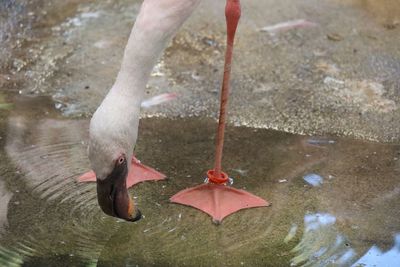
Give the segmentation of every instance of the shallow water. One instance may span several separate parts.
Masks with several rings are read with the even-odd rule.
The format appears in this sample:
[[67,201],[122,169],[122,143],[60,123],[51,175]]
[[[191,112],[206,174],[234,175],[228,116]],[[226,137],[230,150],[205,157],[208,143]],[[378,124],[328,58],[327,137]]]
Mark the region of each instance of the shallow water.
[[[75,179],[88,168],[86,149],[88,120],[68,120],[57,115],[50,100],[46,98],[29,98],[19,97],[14,100],[14,109],[2,112],[0,187],[0,262],[7,266],[172,266],[345,266],[388,261],[399,261],[400,206],[399,145],[374,143],[335,137],[311,137],[243,127],[228,127],[223,167],[234,179],[234,187],[247,190],[272,202],[272,207],[243,210],[228,217],[217,227],[208,215],[191,208],[169,203],[169,197],[180,190],[200,183],[213,162],[215,121],[207,119],[142,119],[136,153],[143,162],[167,174],[168,181],[142,183],[130,190],[144,215],[143,219],[135,223],[128,223],[103,215],[97,204],[95,184],[78,184]],[[315,187],[305,181],[304,177],[318,175],[323,182]]]
[[[194,209],[170,203],[168,198],[182,189],[201,183],[213,162],[215,122],[204,116],[215,117],[225,38],[223,10],[223,2],[206,0],[171,43],[152,74],[146,93],[149,97],[167,92],[178,92],[177,100],[144,110],[144,116],[193,117],[184,119],[142,119],[136,154],[143,162],[165,173],[169,181],[141,183],[130,190],[144,215],[139,222],[129,223],[106,216],[98,209],[95,184],[78,184],[75,179],[89,168],[86,154],[88,120],[75,118],[90,116],[112,84],[121,61],[123,48],[141,1],[85,1],[79,0],[57,1],[6,1],[0,2],[0,89],[0,266],[396,266],[400,260],[400,145],[375,143],[334,136],[304,136],[268,130],[228,126],[223,167],[234,179],[233,187],[247,190],[270,201],[272,207],[243,210],[226,218],[220,226],[215,226],[209,216]],[[242,1],[243,12],[236,45],[233,86],[229,117],[234,124],[277,129],[298,133],[336,133],[382,141],[399,140],[398,116],[399,88],[399,11],[396,0],[348,0],[312,1]],[[292,19],[306,19],[316,23],[318,27],[289,31],[272,37],[258,30],[263,27]]]

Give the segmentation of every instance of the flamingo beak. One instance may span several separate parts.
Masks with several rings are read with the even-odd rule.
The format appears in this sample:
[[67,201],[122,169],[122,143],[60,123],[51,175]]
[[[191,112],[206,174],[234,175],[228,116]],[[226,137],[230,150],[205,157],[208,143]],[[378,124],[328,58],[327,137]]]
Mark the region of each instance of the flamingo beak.
[[130,197],[127,190],[126,185],[126,180],[128,172],[128,168],[126,158],[125,160],[116,162],[113,170],[104,180],[97,179],[97,190],[98,202],[103,212],[111,216],[123,219],[129,221],[138,221],[141,217],[141,212],[136,208],[134,203]]

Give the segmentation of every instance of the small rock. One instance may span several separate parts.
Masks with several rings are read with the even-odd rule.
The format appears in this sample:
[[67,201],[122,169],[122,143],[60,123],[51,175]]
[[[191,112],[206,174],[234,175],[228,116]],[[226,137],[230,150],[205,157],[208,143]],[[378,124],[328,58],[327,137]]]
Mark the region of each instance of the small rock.
[[217,46],[217,42],[213,39],[209,37],[204,37],[202,40],[203,43],[209,46]]
[[333,86],[335,87],[342,86],[346,83],[344,81],[336,79],[332,77],[327,76],[327,78],[326,76],[323,82],[325,82],[323,83],[329,86]]
[[399,24],[400,23],[396,21],[396,22],[391,23],[387,23],[383,25],[386,29],[392,30],[396,28]]
[[16,58],[15,58],[13,62],[13,66],[16,70],[18,72],[27,64],[26,62],[20,59]]
[[327,34],[327,36],[328,40],[335,41],[340,41],[344,39],[344,37],[337,33],[331,33]]
[[55,106],[56,109],[61,109],[63,105],[61,104],[63,103],[56,103]]

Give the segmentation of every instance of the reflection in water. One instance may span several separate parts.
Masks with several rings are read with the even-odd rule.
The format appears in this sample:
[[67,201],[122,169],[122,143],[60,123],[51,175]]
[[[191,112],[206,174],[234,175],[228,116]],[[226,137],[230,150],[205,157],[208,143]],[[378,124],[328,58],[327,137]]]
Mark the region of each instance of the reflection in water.
[[304,216],[304,229],[303,236],[300,242],[293,250],[297,255],[292,259],[291,264],[293,266],[329,266],[333,265],[338,266],[350,266],[356,254],[354,250],[350,248],[347,240],[343,235],[339,234],[335,226],[336,218],[332,215],[328,213],[316,213],[314,214],[308,214]]
[[[0,182],[0,196],[2,191],[6,192],[11,191],[15,194],[7,193],[3,194],[4,201],[0,203],[1,217],[8,218],[9,223],[0,240],[0,261],[11,263],[29,262],[28,266],[38,266],[51,265],[61,261],[62,255],[67,257],[62,261],[68,266],[73,266],[75,262],[86,263],[97,258],[104,244],[116,228],[115,226],[104,227],[104,216],[98,208],[95,185],[91,184],[76,185],[75,178],[88,167],[85,145],[82,141],[86,139],[88,124],[86,120],[68,120],[57,118],[52,114],[52,103],[45,98],[22,99],[16,102],[17,107],[9,116],[7,128],[5,149],[8,157],[2,160],[2,176]],[[53,257],[54,252],[57,256]]]
[[307,141],[308,144],[315,145],[320,145],[335,144],[335,140],[323,138],[309,138]]
[[[171,266],[197,266],[201,264],[211,266],[286,266],[290,265],[321,266],[332,264],[348,266],[357,260],[356,255],[363,255],[372,245],[385,243],[391,236],[391,231],[399,231],[397,192],[400,187],[398,161],[394,160],[399,146],[368,143],[337,138],[334,142],[306,142],[311,138],[278,132],[240,127],[228,127],[224,164],[227,171],[235,177],[235,186],[246,189],[275,203],[270,209],[251,209],[230,215],[219,228],[212,224],[208,216],[193,209],[169,203],[169,197],[180,190],[198,184],[213,161],[213,154],[215,121],[203,119],[146,119],[141,121],[139,142],[136,151],[141,160],[152,166],[156,166],[170,178],[166,181],[140,184],[130,190],[145,217],[137,223],[127,223],[104,215],[97,205],[95,184],[77,184],[75,178],[88,168],[86,145],[88,121],[59,118],[52,113],[52,106],[39,99],[31,99],[16,105],[2,129],[7,128],[6,138],[0,163],[0,191],[3,229],[0,235],[0,263],[5,262],[19,266],[22,262],[27,266],[93,265],[104,266],[146,265]],[[336,179],[325,179],[322,187],[305,186],[304,178],[311,174],[326,178],[333,175]],[[387,216],[385,222],[381,222],[382,216]]]
[[284,240],[285,243],[287,243],[291,241],[295,236],[297,232],[298,226],[295,224],[293,224]]
[[0,236],[5,231],[5,227],[8,225],[7,216],[8,212],[7,211],[9,202],[13,195],[12,193],[8,191],[4,182],[0,177]]
[[312,174],[306,174],[303,178],[307,183],[313,186],[321,186],[323,184],[323,180],[322,176],[319,175],[314,173],[310,173]]
[[2,247],[0,247],[0,266],[15,267],[13,266],[18,267],[22,265],[24,261],[23,262],[23,257],[27,255],[25,255],[19,251],[19,252],[12,251]]
[[400,234],[396,234],[394,238],[394,246],[390,249],[384,252],[375,245],[370,248],[357,262],[353,264],[353,267],[359,267],[363,266],[367,267],[384,266],[399,266],[400,262]]

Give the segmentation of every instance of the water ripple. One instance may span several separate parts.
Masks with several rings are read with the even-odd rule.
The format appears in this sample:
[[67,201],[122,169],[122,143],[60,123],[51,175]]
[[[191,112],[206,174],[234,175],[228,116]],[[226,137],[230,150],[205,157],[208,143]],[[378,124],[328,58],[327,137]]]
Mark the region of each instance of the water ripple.
[[[6,201],[0,206],[6,213],[0,238],[3,257],[13,262],[12,256],[19,254],[16,262],[56,264],[62,261],[70,265],[78,263],[119,266],[128,264],[169,266],[196,265],[200,262],[204,265],[235,266],[259,266],[267,261],[273,266],[295,264],[299,266],[325,265],[332,262],[348,265],[356,259],[356,248],[349,240],[358,240],[366,231],[371,234],[388,233],[372,225],[371,217],[363,218],[366,214],[381,218],[390,205],[392,212],[386,214],[390,220],[383,222],[391,229],[396,227],[396,197],[377,198],[378,195],[392,194],[398,176],[391,172],[378,181],[374,178],[381,173],[381,164],[389,164],[396,147],[350,141],[339,139],[331,146],[305,145],[307,138],[278,132],[228,127],[224,167],[228,171],[240,169],[248,170],[247,174],[236,173],[234,187],[247,190],[272,202],[272,207],[244,210],[227,217],[220,226],[213,225],[209,216],[197,210],[169,202],[169,197],[180,190],[201,183],[205,170],[212,162],[213,134],[215,123],[210,120],[141,120],[141,139],[136,150],[142,161],[163,171],[171,178],[167,181],[138,184],[133,190],[137,204],[143,213],[143,219],[134,223],[129,223],[104,215],[98,207],[95,183],[77,184],[75,178],[87,169],[86,147],[81,141],[87,138],[87,121],[45,118],[34,120],[11,116],[6,144],[7,158],[4,154],[0,171],[0,194]],[[325,178],[334,175],[335,179],[326,179],[318,190],[305,186],[301,178],[308,173],[317,173]],[[363,199],[352,198],[355,190],[362,190]],[[373,210],[369,208],[370,200],[384,208]],[[365,166],[372,167],[358,176]],[[381,181],[390,177],[390,184]],[[366,199],[365,194],[375,194]],[[166,157],[166,151],[174,157]],[[366,184],[379,185],[370,188]],[[284,177],[285,183],[277,182]]]

